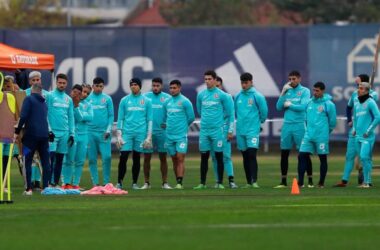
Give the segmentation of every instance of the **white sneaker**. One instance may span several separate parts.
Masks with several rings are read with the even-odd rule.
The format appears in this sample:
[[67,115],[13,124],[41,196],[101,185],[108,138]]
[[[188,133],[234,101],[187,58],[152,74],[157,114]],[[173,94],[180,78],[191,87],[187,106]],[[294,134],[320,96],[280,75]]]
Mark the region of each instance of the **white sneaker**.
[[32,190],[27,190],[23,192],[23,195],[27,196],[31,196],[33,194]]
[[116,188],[122,190],[122,184],[118,183],[116,184]]
[[162,186],[162,189],[173,189],[168,183],[164,183]]
[[145,184],[139,189],[141,189],[145,190],[146,189],[150,189],[151,187],[151,185],[147,183],[143,183]]
[[230,182],[229,185],[230,188],[233,189],[237,189],[238,187],[235,182]]
[[135,183],[133,184],[132,185],[132,189],[137,190],[139,190],[140,189],[136,183]]

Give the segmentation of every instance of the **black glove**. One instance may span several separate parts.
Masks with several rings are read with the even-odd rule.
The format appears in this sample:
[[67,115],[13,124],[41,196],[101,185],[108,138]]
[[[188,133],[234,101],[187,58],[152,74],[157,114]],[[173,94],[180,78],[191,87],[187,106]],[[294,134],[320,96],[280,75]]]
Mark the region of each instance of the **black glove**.
[[51,131],[50,131],[48,136],[49,138],[49,142],[54,142],[55,136],[55,134]]
[[69,146],[72,147],[74,143],[74,137],[73,136],[69,136],[68,143]]

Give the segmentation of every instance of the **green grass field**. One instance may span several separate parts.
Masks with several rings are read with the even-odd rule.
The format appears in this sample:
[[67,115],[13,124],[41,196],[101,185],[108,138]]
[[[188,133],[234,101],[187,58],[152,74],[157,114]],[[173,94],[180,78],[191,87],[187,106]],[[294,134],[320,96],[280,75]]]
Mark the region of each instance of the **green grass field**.
[[[356,188],[356,173],[354,173],[353,184],[347,188],[335,189],[330,187],[340,179],[344,161],[344,157],[336,156],[329,159],[329,170],[325,189],[302,189],[299,196],[290,195],[290,189],[277,190],[271,187],[279,183],[279,157],[275,156],[259,157],[259,179],[260,189],[216,190],[210,189],[199,191],[191,190],[199,181],[199,157],[194,156],[186,160],[185,190],[162,190],[157,161],[154,161],[151,178],[153,188],[149,190],[130,190],[127,196],[89,197],[73,196],[47,197],[35,192],[32,197],[21,196],[23,190],[21,178],[14,167],[12,174],[12,189],[14,204],[8,205],[0,205],[0,231],[1,249],[145,249],[378,249],[380,241],[380,193],[378,188],[364,189]],[[236,182],[241,185],[245,182],[240,157],[234,159]],[[293,153],[290,166],[289,185],[295,174],[295,158]],[[85,167],[82,186],[90,188],[88,167]],[[314,157],[314,182],[317,183],[319,175],[319,164]],[[375,186],[380,185],[379,170],[374,170],[373,181]],[[117,159],[113,158],[112,180],[116,179]],[[129,163],[127,176],[126,187],[130,187],[131,168]],[[209,186],[214,184],[213,170],[208,174]],[[173,174],[170,170],[170,184],[174,184]],[[140,174],[140,185],[144,180]],[[380,162],[379,156],[374,162]]]

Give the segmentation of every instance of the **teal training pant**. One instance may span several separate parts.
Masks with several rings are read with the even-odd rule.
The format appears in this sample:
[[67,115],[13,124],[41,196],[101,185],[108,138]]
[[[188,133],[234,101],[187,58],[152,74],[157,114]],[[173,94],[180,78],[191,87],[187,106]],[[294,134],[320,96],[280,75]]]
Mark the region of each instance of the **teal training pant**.
[[64,184],[71,184],[75,186],[79,186],[80,180],[82,173],[83,168],[86,158],[87,154],[88,136],[87,134],[80,134],[82,135],[77,135],[75,139],[76,141],[72,147],[69,150],[65,157],[62,170],[63,180]]
[[[225,171],[227,172],[228,177],[230,176],[234,176],[234,172],[233,165],[231,158],[231,142],[227,140],[225,140],[223,150],[223,159]],[[216,156],[215,158],[215,153],[212,149],[211,153],[213,165],[215,180],[218,181],[217,165]],[[225,135],[225,138],[227,138],[227,135]]]
[[375,140],[375,136],[370,138],[357,138],[355,139],[356,151],[359,156],[361,162],[363,167],[364,183],[369,185],[372,181],[371,177],[372,167],[372,153]]
[[354,167],[355,159],[356,155],[357,155],[356,151],[356,147],[355,138],[352,134],[352,132],[350,128],[349,134],[349,138],[348,138],[346,154],[345,161],[344,171],[343,175],[342,180],[349,181],[350,175]]
[[103,185],[110,182],[111,163],[111,135],[106,141],[104,138],[104,133],[95,131],[89,131],[88,136],[88,151],[89,165],[91,177],[93,185],[99,185],[99,178],[98,174],[97,165],[98,154],[100,154],[102,162]]

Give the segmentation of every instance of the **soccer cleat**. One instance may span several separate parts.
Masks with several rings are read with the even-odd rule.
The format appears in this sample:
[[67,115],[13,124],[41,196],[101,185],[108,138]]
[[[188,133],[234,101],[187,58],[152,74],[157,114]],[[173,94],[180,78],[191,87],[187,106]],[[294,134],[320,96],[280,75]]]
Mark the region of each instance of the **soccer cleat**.
[[258,182],[255,182],[252,184],[252,188],[260,188],[258,184],[256,183]]
[[62,189],[72,189],[72,185],[70,184],[66,184],[62,186]]
[[173,189],[168,183],[164,183],[162,186],[162,189],[168,189],[166,190]]
[[151,185],[147,183],[143,183],[145,184],[140,188],[139,189],[145,190],[146,189],[150,189],[151,187]]
[[317,188],[318,187],[319,188],[324,188],[324,184],[318,184]]
[[246,184],[240,188],[244,189],[248,189],[252,188],[252,184]]
[[335,187],[347,187],[347,183],[341,182],[338,183],[332,186]]
[[135,182],[133,185],[132,183],[132,189],[137,190],[141,189],[139,187]]
[[365,183],[364,183],[360,185],[359,184],[358,188],[370,188],[370,185]]
[[178,183],[174,188],[175,189],[182,189],[180,190],[184,189],[183,185]]
[[282,183],[278,185],[273,188],[278,189],[288,188],[286,187],[288,186]]
[[230,188],[233,189],[237,189],[238,187],[236,183],[234,182],[230,182],[229,185]]
[[27,189],[29,190],[25,190],[23,193],[23,195],[27,196],[31,196],[33,194],[32,189]]
[[[310,183],[306,186],[309,188],[314,188],[314,187],[313,183]],[[318,184],[318,186],[319,186],[319,185]]]
[[82,188],[78,185],[74,185],[73,184],[72,189],[77,190],[83,191],[85,189],[83,188]]
[[225,189],[224,185],[222,184],[217,184],[213,187],[216,189]]
[[203,184],[199,184],[198,186],[192,188],[195,190],[198,190],[207,189],[207,186]]
[[117,183],[116,186],[116,188],[122,190],[122,184],[121,183]]

